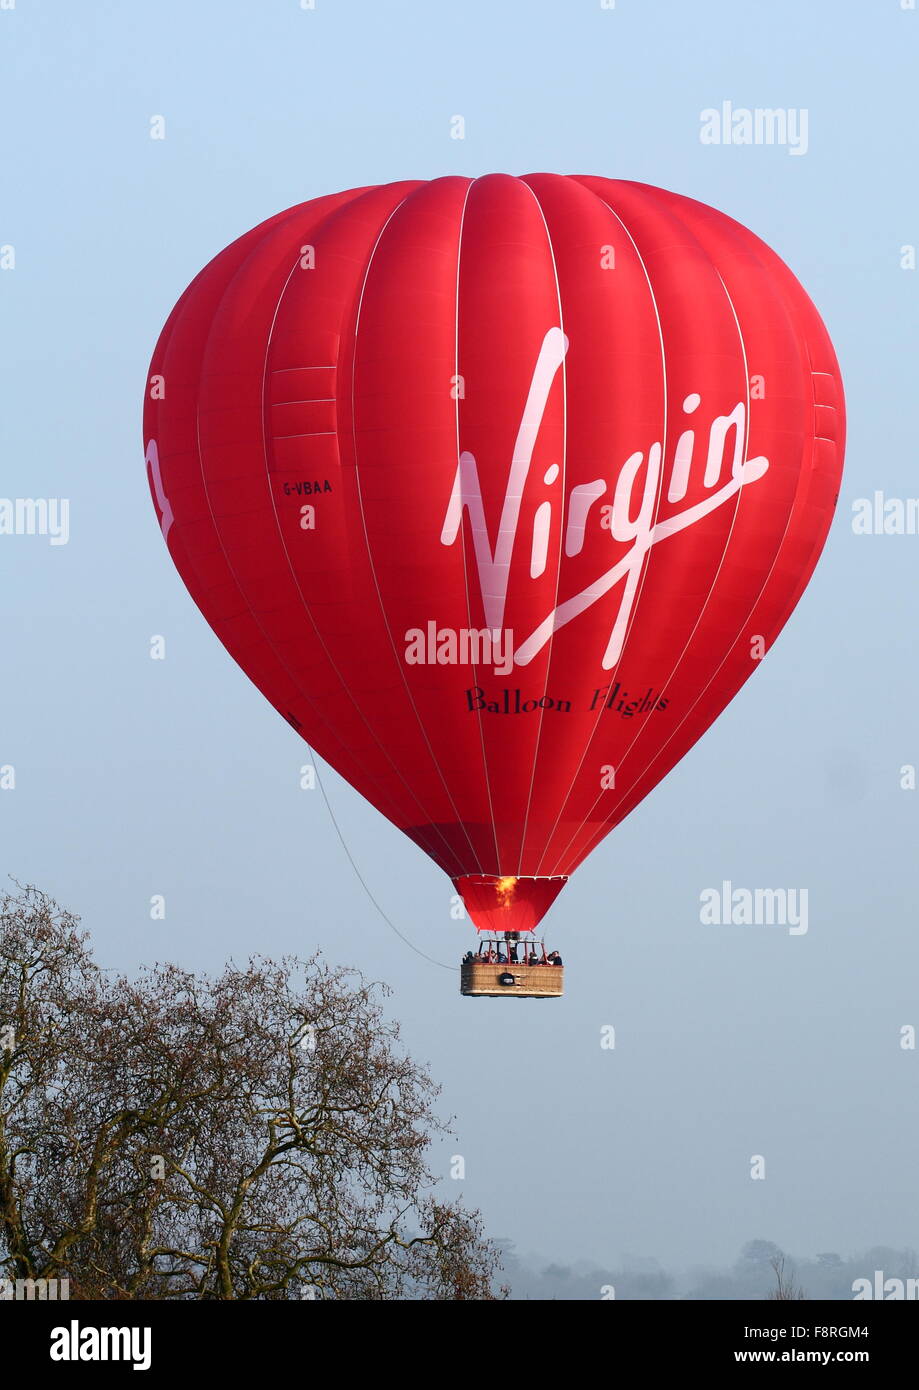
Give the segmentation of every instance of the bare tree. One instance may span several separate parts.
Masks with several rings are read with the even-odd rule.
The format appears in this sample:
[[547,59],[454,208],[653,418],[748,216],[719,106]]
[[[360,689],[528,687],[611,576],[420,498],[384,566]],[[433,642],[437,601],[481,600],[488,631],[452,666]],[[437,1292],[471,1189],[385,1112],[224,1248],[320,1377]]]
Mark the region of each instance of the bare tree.
[[768,1292],[766,1296],[767,1300],[776,1301],[797,1301],[806,1300],[807,1295],[803,1289],[797,1285],[794,1272],[785,1273],[785,1255],[772,1257],[770,1264],[776,1278],[776,1287]]
[[76,918],[31,886],[0,900],[0,1265],[12,1279],[71,1279],[71,1297],[146,1299],[474,1299],[493,1298],[498,1257],[476,1213],[437,1199],[425,1155],[434,1137],[447,1131],[432,1109],[438,1088],[400,1046],[398,1027],[382,1016],[380,987],[320,961],[252,959],[244,969],[229,965],[218,978],[196,976],[169,964],[147,968],[137,980],[110,976],[94,964]]

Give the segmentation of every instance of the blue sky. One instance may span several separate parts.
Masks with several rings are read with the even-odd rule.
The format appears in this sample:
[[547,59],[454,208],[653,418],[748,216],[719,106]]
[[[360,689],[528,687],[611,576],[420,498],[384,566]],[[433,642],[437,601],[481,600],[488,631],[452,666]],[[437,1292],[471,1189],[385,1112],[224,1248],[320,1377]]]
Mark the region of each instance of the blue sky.
[[[916,536],[852,534],[852,502],[863,496],[916,496],[916,271],[901,269],[901,247],[919,243],[915,107],[919,14],[892,0],[670,4],[655,0],[433,4],[335,0],[134,4],[17,2],[0,10],[0,247],[14,247],[15,267],[0,271],[0,497],[69,498],[70,540],[0,535],[3,677],[0,686],[0,766],[15,766],[16,788],[0,791],[0,869],[41,885],[82,914],[103,964],[128,969],[157,957],[205,970],[253,952],[323,952],[389,983],[408,1045],[440,1078],[457,1137],[435,1157],[447,1191],[482,1207],[491,1231],[561,1260],[656,1256],[669,1265],[727,1261],[754,1235],[802,1252],[918,1243],[916,1053],[899,1047],[899,1029],[918,1022],[916,923],[918,793],[900,788],[900,767],[919,763]],[[710,733],[576,874],[547,923],[569,966],[568,994],[559,1004],[511,1006],[460,1000],[452,967],[472,934],[450,918],[450,883],[328,769],[320,793],[298,785],[307,751],[229,659],[190,601],[164,549],[145,481],[139,422],[147,361],[169,308],[198,269],[234,237],[281,208],[338,189],[405,178],[545,170],[641,179],[708,201],[751,227],[786,259],[821,309],[840,357],[849,402],[849,452],[837,519],[815,578],[775,649]],[[809,890],[807,934],[700,924],[699,893],[723,881]],[[808,111],[808,149],[702,144],[700,112],[724,103]],[[328,806],[374,899],[410,944],[384,923],[345,854]],[[751,1155],[766,1157],[766,1181],[750,1180]],[[448,1178],[451,1155],[465,1157],[465,1182]],[[165,920],[150,920],[153,894],[166,896]],[[153,636],[166,637],[166,660],[149,659]],[[613,1024],[617,1048],[601,1049],[601,1028]],[[165,118],[166,139],[149,139],[153,117]],[[466,139],[450,139],[454,115],[465,117]]]

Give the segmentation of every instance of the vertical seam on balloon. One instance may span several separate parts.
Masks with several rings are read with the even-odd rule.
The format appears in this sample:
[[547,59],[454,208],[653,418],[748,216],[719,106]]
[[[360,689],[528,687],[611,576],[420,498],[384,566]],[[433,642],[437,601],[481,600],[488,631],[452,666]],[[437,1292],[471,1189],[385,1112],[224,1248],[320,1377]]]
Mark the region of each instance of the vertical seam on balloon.
[[[740,506],[744,483],[742,476],[728,532],[719,564],[694,625],[661,691],[661,699],[672,682],[704,617],[725,563]],[[717,266],[712,261],[712,266],[723,288],[736,326],[743,359],[745,390],[745,422],[742,461],[747,461],[750,427],[750,400],[749,367],[742,330],[733,302]],[[630,793],[669,744],[689,715],[689,710],[647,765],[624,793],[617,797],[616,804],[601,823],[600,839],[606,832],[606,827]],[[692,704],[693,709],[711,684],[736,642],[735,638],[718,667]],[[741,627],[742,631],[762,593],[774,566],[781,548],[781,542],[765,580]],[[563,849],[563,855],[579,835],[589,819],[590,812]],[[644,730],[637,731],[623,756],[624,761],[641,737]],[[590,809],[594,810],[599,800],[598,796]],[[791,511],[785,526],[790,522]]]
[[[314,709],[314,701],[302,688],[300,683],[279,653],[275,644],[269,637],[256,613],[229,557],[211,501],[207,477],[205,472],[200,434],[200,405],[196,400],[195,411],[195,425],[196,449],[203,490],[207,504],[212,526],[227,568],[246,607],[267,645],[301,696]],[[231,288],[236,281],[241,270],[264,243],[260,241],[255,243],[248,255],[233,273],[222,291],[211,320],[201,354],[202,363],[207,359],[213,332],[213,324]],[[320,715],[333,737],[338,737],[324,716]],[[418,798],[407,788],[416,803]],[[264,415],[262,421],[263,442],[264,440]],[[344,681],[343,686],[347,690]]]
[[[457,388],[460,377],[459,354],[460,292],[460,275],[463,235],[466,211],[473,187],[478,179],[472,179],[467,188],[460,220],[457,249],[454,344],[455,364],[454,380],[455,394],[455,423],[457,474],[460,469],[460,393]],[[500,858],[492,792],[487,759],[482,712],[479,708],[476,712],[479,735],[479,739],[492,834],[494,840],[496,873],[500,874]],[[466,524],[468,515],[468,507],[461,506],[461,524],[460,537],[467,619],[467,628],[472,629],[471,604],[467,558]],[[483,873],[482,866],[475,849],[470,840],[477,873]],[[474,684],[477,667],[473,660],[472,666]]]
[[[773,573],[780,559],[798,504],[800,493],[800,478],[786,518],[785,526],[780,540],[777,546],[773,560],[756,596],[752,603],[736,636],[730,644],[722,659],[708,681],[664,744],[660,748],[647,766],[649,767],[659,758],[691,714],[712,684],[720,671],[734,650],[744,629],[751,619],[770,582]],[[811,365],[810,343],[806,338],[803,344],[803,350],[808,359],[808,366]],[[647,770],[645,767],[644,772],[630,785],[626,797],[633,790]],[[783,303],[788,307],[783,292]],[[789,314],[790,321],[794,322],[793,315]],[[727,544],[723,553],[727,554]],[[599,838],[604,837],[602,830]]]
[[[673,680],[683,660],[702,621],[724,565],[739,510],[744,481],[742,477],[727,536],[719,563],[708,592],[691,631],[664,684],[659,699],[663,697]],[[735,308],[719,271],[713,266],[727,298],[739,337],[744,366],[745,398],[745,421],[742,460],[746,461],[748,451],[750,402],[748,364],[744,340]],[[615,805],[601,823],[604,827],[615,815],[618,808],[644,774],[645,768],[624,793],[617,797]],[[598,795],[581,824],[566,844],[562,852],[563,856],[580,834],[600,800]],[[645,729],[636,732],[620,760],[623,764],[640,739]],[[664,460],[662,455],[661,477],[664,472]],[[660,754],[660,749],[651,762],[655,761]]]
[[[267,338],[262,377],[262,426],[263,456],[269,493],[275,518],[277,531],[293,582],[305,612],[311,623],[325,655],[343,689],[347,692],[358,715],[409,795],[424,816],[428,814],[421,800],[406,781],[397,765],[385,748],[353,697],[348,686],[329,650],[314,618],[301,588],[281,527],[271,482],[268,455],[266,419],[266,392],[270,349],[275,325],[285,296],[299,263],[299,257],[295,261],[281,291],[274,313]],[[392,217],[406,199],[404,197],[388,216]],[[426,852],[438,863],[438,857],[430,847]],[[450,847],[444,836],[438,832],[445,847],[449,852]],[[418,836],[429,844],[428,836]],[[289,673],[299,689],[299,682]]]
[[[656,321],[661,352],[661,372],[663,419],[660,468],[654,507],[653,526],[657,525],[663,489],[668,427],[668,383],[666,354],[661,317],[650,272],[634,238],[620,215],[605,198],[591,189],[590,190],[615,218],[632,245],[646,280]],[[542,863],[577,781],[605,712],[605,706],[601,701],[595,722],[550,832],[537,868],[542,868]],[[633,607],[628,619],[620,650],[620,655],[610,673],[611,680],[618,670],[626,650],[629,636],[637,617],[641,598],[651,561],[650,553],[643,558],[642,569]],[[579,835],[586,821],[586,816],[574,834]],[[551,872],[554,876],[559,859]],[[591,808],[597,804],[598,797]]]
[[388,216],[375,241],[368,258],[360,291],[357,301],[351,367],[351,415],[352,445],[357,492],[368,560],[381,614],[393,654],[395,666],[407,695],[420,732],[434,767],[456,819],[456,823],[463,830],[474,858],[479,862],[464,823],[461,819],[445,778],[432,748],[401,664],[391,630],[377,579],[364,511],[358,461],[354,402],[355,398],[356,365],[357,347],[362,303],[374,256],[387,227],[394,216],[407,200],[407,195]]
[[[269,357],[274,328],[287,291],[299,263],[298,257],[286,279],[277,303],[267,337],[262,373],[261,408],[262,445],[268,491],[275,520],[276,530],[289,571],[300,602],[327,659],[343,689],[348,695],[358,715],[393,769],[410,797],[425,815],[424,807],[416,794],[406,782],[396,764],[388,754],[351,693],[349,687],[332,656],[314,618],[299,581],[281,526],[276,501],[271,483],[266,422],[266,395]],[[313,701],[303,690],[299,682],[284,662],[292,681],[313,707]],[[377,785],[377,779],[369,777],[370,782]]]
[[[567,357],[567,351],[562,356],[561,370],[562,382],[562,430],[561,515],[559,528],[553,611],[557,608],[561,577],[561,554],[564,531],[565,486],[567,473]],[[517,873],[520,877],[523,864],[530,813],[536,779],[545,714],[545,707],[540,703],[538,724],[529,789],[520,840]],[[535,190],[524,180],[520,180],[530,193],[536,205],[545,231],[553,272],[560,330],[564,339],[564,318],[557,264],[547,219]],[[546,655],[544,700],[548,695],[555,630],[554,625],[549,637],[548,651]],[[545,847],[536,862],[537,877],[545,851]]]
[[[225,283],[218,302],[218,309],[227,288],[239,269],[249,258],[259,243],[253,234],[259,229],[255,228],[232,243],[211,262],[198,273],[182,293],[172,309],[156,344],[154,359],[159,358],[164,371],[167,354],[175,337],[178,324],[193,302],[193,293],[209,268],[221,260],[224,255],[236,248],[249,237],[252,243],[234,270],[226,271],[230,278]],[[268,221],[272,224],[264,235],[269,235],[292,222],[295,217],[295,210],[288,209],[286,217],[283,213]],[[188,567],[193,571],[196,580],[200,582],[200,590],[203,595],[209,592],[209,586],[205,582],[195,557],[186,551]],[[144,426],[143,437],[146,452],[150,443],[159,439],[159,430],[148,438]],[[180,536],[185,531],[184,523],[174,520],[175,534]],[[162,520],[159,501],[154,493],[154,502],[162,530]],[[146,472],[153,492],[150,462],[146,460]],[[165,490],[165,479],[162,475],[162,470],[165,464],[165,456],[159,460],[161,469],[161,480]],[[168,537],[164,531],[164,538],[168,553],[172,556]],[[208,501],[206,486],[202,474],[202,488]],[[201,356],[201,361],[207,346],[208,338],[206,338]],[[196,420],[195,429],[197,442],[198,433],[196,409]],[[200,381],[200,362],[197,381]],[[192,590],[186,582],[186,587]],[[153,367],[153,360],[149,366]]]

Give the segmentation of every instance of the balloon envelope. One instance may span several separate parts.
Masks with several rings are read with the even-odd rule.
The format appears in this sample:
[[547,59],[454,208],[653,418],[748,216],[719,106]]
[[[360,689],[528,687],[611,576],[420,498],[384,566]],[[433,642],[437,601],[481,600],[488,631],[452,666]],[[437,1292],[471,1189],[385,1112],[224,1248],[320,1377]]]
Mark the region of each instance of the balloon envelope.
[[819,556],[837,498],[844,446],[844,403],[836,356],[816,310],[788,268],[763,242],[729,217],[688,198],[638,183],[541,174],[395,183],[316,199],[273,217],[219,253],[183,294],[162,331],[150,368],[143,430],[151,489],[167,546],[189,591],[223,644],[285,719],[359,791],[451,875],[479,929],[531,930],[572,871],[685,754],[755,669],[796,605]]

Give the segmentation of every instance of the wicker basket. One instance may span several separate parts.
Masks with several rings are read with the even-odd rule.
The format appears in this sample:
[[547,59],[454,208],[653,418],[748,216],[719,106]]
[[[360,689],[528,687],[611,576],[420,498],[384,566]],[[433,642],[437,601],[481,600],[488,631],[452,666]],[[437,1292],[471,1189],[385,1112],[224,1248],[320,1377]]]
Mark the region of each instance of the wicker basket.
[[560,997],[563,993],[564,967],[545,965],[491,964],[478,960],[461,964],[461,994],[474,997],[534,998]]

